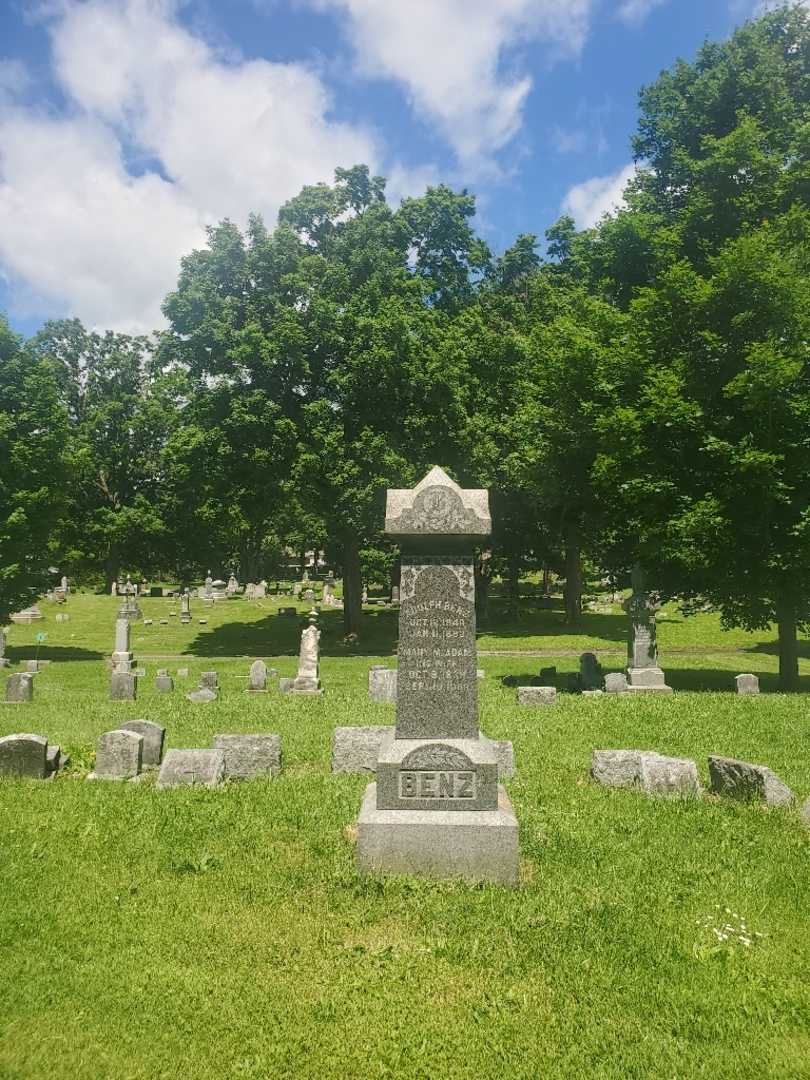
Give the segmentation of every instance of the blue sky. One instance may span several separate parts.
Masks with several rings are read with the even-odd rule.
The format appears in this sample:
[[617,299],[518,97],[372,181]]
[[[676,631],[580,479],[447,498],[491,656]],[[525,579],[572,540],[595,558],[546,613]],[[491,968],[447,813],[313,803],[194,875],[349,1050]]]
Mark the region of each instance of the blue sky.
[[631,169],[630,139],[636,127],[638,90],[681,56],[690,60],[706,38],[718,39],[765,6],[761,0],[89,0],[0,0],[0,307],[19,331],[32,334],[45,319],[76,315],[91,326],[143,332],[161,325],[160,302],[175,281],[181,255],[204,242],[204,226],[227,216],[242,224],[253,209],[273,223],[279,206],[307,183],[331,179],[333,167],[365,161],[388,177],[391,202],[441,181],[472,190],[479,200],[477,227],[495,250],[503,250],[521,231],[541,234],[566,209],[586,226],[616,204]]

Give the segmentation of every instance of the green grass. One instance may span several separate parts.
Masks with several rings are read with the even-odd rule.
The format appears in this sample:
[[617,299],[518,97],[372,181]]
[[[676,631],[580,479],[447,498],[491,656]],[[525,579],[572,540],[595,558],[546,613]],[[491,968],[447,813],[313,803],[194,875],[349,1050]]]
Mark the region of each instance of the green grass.
[[[280,673],[294,674],[297,625],[237,601],[215,607],[206,626],[137,628],[136,653],[200,651],[202,658],[166,663],[192,669],[171,697],[153,693],[154,660],[136,704],[107,702],[108,675],[100,659],[55,661],[37,677],[33,705],[0,707],[0,731],[37,730],[70,750],[75,764],[53,783],[4,781],[0,786],[0,1071],[2,1080],[201,1077],[436,1078],[810,1078],[810,935],[807,922],[810,836],[794,814],[708,798],[699,803],[668,803],[595,787],[586,776],[593,746],[634,746],[694,757],[706,782],[706,754],[724,753],[770,764],[801,798],[810,794],[810,712],[804,695],[746,698],[705,690],[663,698],[561,698],[555,710],[520,710],[507,680],[535,672],[540,662],[528,657],[483,657],[482,727],[490,736],[513,739],[519,772],[508,786],[521,827],[521,888],[357,878],[352,836],[365,778],[329,774],[330,742],[335,724],[392,723],[393,707],[366,700],[366,671],[387,653],[341,654],[337,629],[321,666],[327,693],[319,700],[243,694],[247,660],[230,659],[271,627]],[[285,770],[276,781],[160,792],[147,785],[85,784],[97,734],[135,716],[166,724],[168,746],[205,746],[218,731],[278,731],[283,739]],[[46,626],[49,648],[108,653],[114,614],[102,597],[70,600],[71,623]],[[773,677],[773,654],[695,653],[662,658],[672,685],[708,684],[748,668]],[[762,936],[750,948],[717,942],[704,920],[723,925],[726,906]],[[193,707],[182,694],[210,666],[219,670],[223,689],[216,704]],[[366,650],[385,641],[389,612],[372,615]],[[10,631],[20,656],[42,624]],[[577,658],[562,656],[557,669],[574,670]],[[268,645],[244,651],[271,656]]]

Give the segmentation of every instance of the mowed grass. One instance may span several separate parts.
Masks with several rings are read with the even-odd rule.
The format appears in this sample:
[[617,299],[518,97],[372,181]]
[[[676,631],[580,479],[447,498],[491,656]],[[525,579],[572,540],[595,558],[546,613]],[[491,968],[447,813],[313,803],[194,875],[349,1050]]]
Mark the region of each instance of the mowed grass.
[[[507,783],[522,830],[520,889],[403,879],[359,879],[354,868],[353,828],[366,778],[330,775],[330,744],[336,724],[393,723],[393,706],[367,701],[367,668],[388,655],[325,655],[320,700],[243,693],[248,663],[201,650],[201,659],[148,664],[136,704],[107,701],[108,674],[101,659],[56,661],[37,676],[33,705],[0,707],[0,732],[39,731],[72,752],[73,767],[52,783],[0,782],[0,1078],[352,1077],[443,1078],[810,1077],[810,934],[807,917],[810,835],[793,811],[771,811],[707,797],[699,803],[670,803],[599,788],[588,780],[590,752],[596,746],[642,747],[695,758],[706,783],[706,754],[723,753],[769,764],[803,798],[810,794],[810,709],[806,695],[737,698],[731,693],[683,691],[669,698],[585,699],[561,693],[556,709],[521,710],[509,681],[535,672],[539,662],[518,657],[483,657],[482,729],[514,743],[519,775]],[[168,746],[207,746],[216,732],[268,730],[283,735],[285,769],[275,781],[157,792],[152,785],[85,783],[98,733],[136,716],[166,724]],[[663,657],[673,686],[694,668],[731,682],[738,656]],[[108,601],[76,597],[67,629],[89,638],[95,618],[111,639]],[[212,666],[220,672],[222,696],[212,705],[192,706],[183,695]],[[151,684],[157,666],[191,668],[172,696],[156,695]],[[745,921],[753,944],[718,942],[710,927]],[[280,651],[273,664],[284,675],[295,674],[295,658]],[[211,614],[208,626],[188,630],[239,635]],[[775,671],[773,656],[756,652],[754,670]],[[155,634],[149,652],[182,653]],[[13,643],[36,631],[40,625],[11,630]],[[576,668],[575,656],[558,660],[560,674]]]

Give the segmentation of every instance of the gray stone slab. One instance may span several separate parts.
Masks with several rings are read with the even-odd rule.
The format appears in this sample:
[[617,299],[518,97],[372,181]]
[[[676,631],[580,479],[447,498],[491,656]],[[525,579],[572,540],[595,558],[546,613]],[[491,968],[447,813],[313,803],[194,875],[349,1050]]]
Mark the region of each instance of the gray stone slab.
[[358,821],[357,864],[361,874],[373,873],[426,876],[436,878],[460,878],[471,881],[487,881],[515,887],[518,880],[518,824],[505,788],[499,788],[496,810],[456,812],[429,810],[378,810],[376,784],[371,782],[366,789]]
[[295,678],[281,677],[279,680],[279,689],[282,694],[287,694],[291,693]]
[[665,676],[662,668],[628,668],[627,672],[628,684],[625,692],[632,693],[646,692],[651,693],[673,693],[672,688],[665,683]]
[[618,749],[594,749],[592,753],[591,775],[594,780],[603,786],[616,787],[634,786],[640,782],[642,759],[658,757],[653,751]]
[[642,790],[649,796],[672,798],[699,798],[702,793],[695,762],[687,759],[646,754],[641,756],[639,777]]
[[[416,540],[426,538],[429,544],[438,538],[461,537],[471,546],[491,535],[491,519],[489,509],[488,492],[484,489],[462,489],[440,467],[434,467],[414,489],[388,489],[385,518],[385,533],[394,539],[403,538],[411,547]],[[403,590],[400,580],[400,596]]]
[[110,689],[110,699],[114,701],[132,701],[136,700],[137,692],[137,681],[136,677],[133,673],[129,672],[114,671],[111,676]]
[[165,735],[165,728],[158,724],[144,719],[136,719],[120,724],[120,730],[129,731],[141,735],[143,739],[142,758],[142,768],[158,768],[162,758]]
[[177,674],[178,678],[189,678],[189,667],[182,667],[177,669]]
[[[516,770],[513,745],[511,741],[507,740],[498,740],[490,739],[488,740],[493,748],[497,760],[498,768],[498,774],[500,780],[513,778],[516,774]],[[484,739],[487,737],[482,734],[480,738]]]
[[15,733],[0,738],[0,777],[23,777],[35,779],[44,779],[47,774],[47,756],[48,742],[44,737],[30,733]]
[[209,703],[217,700],[218,695],[215,691],[203,686],[194,691],[186,693],[186,699],[193,703]]
[[376,726],[336,727],[333,734],[332,751],[332,773],[375,773],[380,749],[385,739],[393,734],[394,726],[374,725]]
[[200,680],[200,687],[205,687],[212,690],[217,690],[219,686],[218,672],[214,671],[206,671],[201,673]]
[[141,771],[143,742],[143,737],[135,731],[116,729],[102,734],[97,741],[95,765],[93,775],[95,779],[110,780],[128,780],[137,776]]
[[370,669],[368,675],[368,695],[370,700],[380,702],[397,702],[397,669],[375,666]]
[[586,698],[600,698],[604,695],[604,691],[600,689],[593,689],[589,690],[582,690],[582,696]]
[[612,672],[605,675],[604,679],[605,693],[614,694],[624,693],[627,689],[627,678],[624,672]]
[[155,688],[158,693],[171,693],[174,689],[174,680],[167,674],[165,675],[157,675],[155,681]]
[[222,783],[225,777],[225,752],[218,749],[172,749],[167,753],[161,766],[156,785],[159,790],[181,786],[198,785],[214,787]]
[[760,690],[758,676],[748,673],[739,674],[735,677],[736,691],[738,695],[754,695],[759,694]]
[[555,687],[551,686],[542,686],[538,687],[530,686],[522,686],[517,688],[517,701],[519,705],[537,707],[556,705],[557,692]]
[[280,734],[261,733],[259,734],[218,734],[213,737],[212,747],[223,751],[225,756],[225,774],[227,779],[249,779],[275,776],[280,773],[282,766],[282,748]]
[[772,806],[785,806],[791,804],[795,797],[793,793],[769,767],[739,760],[713,755],[708,758],[711,786],[713,793],[745,801],[760,801]]
[[6,683],[5,694],[5,702],[14,704],[31,702],[33,699],[33,675],[27,671],[10,675]]
[[46,774],[52,775],[65,768],[70,762],[70,758],[68,754],[63,754],[59,746],[48,744],[46,754]]
[[267,681],[267,666],[263,660],[257,658],[250,667],[248,690],[250,692],[265,692]]
[[492,744],[486,739],[445,739],[432,741],[391,738],[382,743],[377,764],[377,805],[379,809],[465,812],[497,809],[498,797],[498,761]]

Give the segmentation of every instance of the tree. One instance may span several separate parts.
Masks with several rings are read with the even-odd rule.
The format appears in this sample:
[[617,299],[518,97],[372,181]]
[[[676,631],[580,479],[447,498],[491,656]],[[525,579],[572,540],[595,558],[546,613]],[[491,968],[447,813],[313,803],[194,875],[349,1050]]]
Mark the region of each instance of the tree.
[[0,460],[3,464],[0,470],[0,625],[4,624],[11,613],[33,602],[46,586],[48,565],[54,557],[51,543],[65,494],[65,445],[67,433],[66,414],[60,403],[53,366],[25,349],[20,338],[12,333],[5,318],[0,317]]

